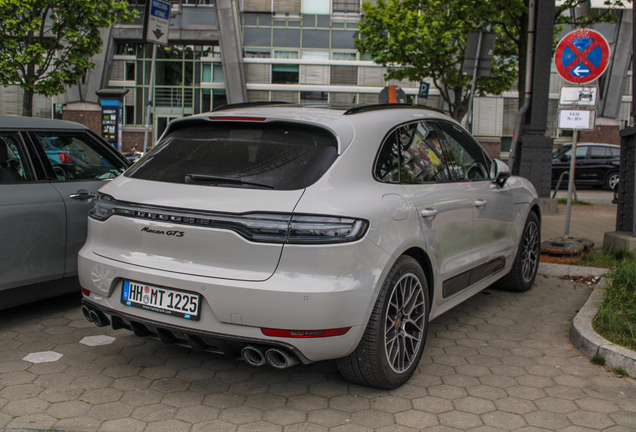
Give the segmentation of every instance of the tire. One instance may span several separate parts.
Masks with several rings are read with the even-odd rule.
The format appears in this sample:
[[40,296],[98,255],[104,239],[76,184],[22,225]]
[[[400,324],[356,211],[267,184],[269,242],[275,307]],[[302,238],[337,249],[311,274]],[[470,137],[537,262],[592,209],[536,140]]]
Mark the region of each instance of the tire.
[[604,187],[609,190],[613,190],[614,187],[619,180],[619,173],[617,172],[612,172],[607,175],[604,183]]
[[408,256],[402,256],[396,261],[382,286],[364,334],[359,344],[352,354],[336,361],[342,375],[348,380],[358,384],[385,389],[393,389],[399,387],[408,381],[417,368],[425,345],[428,327],[429,305],[428,285],[423,270],[416,260]]
[[540,256],[540,240],[541,236],[540,225],[538,217],[532,210],[527,219],[519,244],[518,250],[511,271],[505,276],[494,284],[494,287],[501,290],[515,292],[524,292],[530,289],[534,283],[538,271]]

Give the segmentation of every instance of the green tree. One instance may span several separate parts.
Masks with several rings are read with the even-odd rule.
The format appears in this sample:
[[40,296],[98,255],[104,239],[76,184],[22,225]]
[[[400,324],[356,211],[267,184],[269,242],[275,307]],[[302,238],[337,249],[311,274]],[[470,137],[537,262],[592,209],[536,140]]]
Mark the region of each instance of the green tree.
[[468,31],[493,31],[498,34],[490,77],[478,77],[477,93],[498,95],[511,88],[516,79],[518,62],[516,46],[500,27],[492,24],[503,20],[504,11],[509,9],[521,14],[524,0],[391,0],[387,3],[383,0],[379,0],[375,6],[363,2],[364,19],[360,24],[356,46],[360,52],[370,54],[375,62],[387,67],[387,79],[407,79],[417,82],[430,78],[449,108],[452,117],[461,120],[467,112],[470,99],[471,76],[463,75],[461,68],[465,51]]
[[4,86],[17,84],[24,90],[23,109],[23,116],[33,116],[33,97],[35,93],[47,96],[54,96],[65,92],[64,85],[74,85],[89,71],[97,67],[90,58],[101,51],[102,44],[99,29],[111,27],[115,22],[130,22],[137,12],[128,11],[128,3],[124,1],[107,0],[0,0],[0,83]]
[[[460,68],[464,57],[468,32],[489,29],[497,34],[497,42],[495,48],[491,77],[478,77],[476,93],[498,95],[510,89],[518,76],[519,82],[519,106],[523,106],[524,98],[528,24],[528,0],[388,0],[379,0],[375,6],[363,2],[364,19],[360,24],[356,46],[360,52],[371,55],[373,61],[388,68],[386,78],[391,79],[408,79],[415,82],[430,78],[449,108],[452,117],[459,120],[466,114],[470,100],[470,89],[471,77],[462,75]],[[572,12],[574,8],[590,0],[564,0],[555,10],[555,37],[565,24],[573,24],[578,27],[585,27],[602,22],[612,22],[617,19],[612,9],[632,0],[606,0],[605,4],[612,7],[601,12],[577,17]]]

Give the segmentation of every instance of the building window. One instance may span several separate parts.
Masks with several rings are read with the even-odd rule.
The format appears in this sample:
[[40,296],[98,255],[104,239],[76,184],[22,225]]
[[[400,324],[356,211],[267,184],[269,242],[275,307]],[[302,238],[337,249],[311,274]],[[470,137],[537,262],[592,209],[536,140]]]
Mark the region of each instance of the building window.
[[277,84],[299,84],[299,65],[277,64],[272,64],[272,83]]
[[137,49],[137,44],[133,43],[118,43],[116,49],[116,55],[136,55],[137,52],[136,47]]
[[298,53],[298,51],[275,50],[274,53],[274,58],[281,59],[297,59],[299,58]]
[[360,9],[360,0],[333,0],[333,12],[358,12]]
[[300,103],[328,103],[328,92],[300,92]]
[[302,59],[316,60],[328,60],[329,58],[329,51],[319,50],[303,50],[302,53]]
[[271,54],[270,50],[261,50],[251,49],[248,49],[244,50],[244,58],[271,58]]
[[135,79],[135,61],[126,61],[125,65],[124,78],[127,81],[134,81]]
[[124,125],[134,125],[135,123],[135,106],[133,105],[125,105],[124,108]]
[[355,52],[333,52],[332,55],[332,59],[334,60],[353,61],[357,60],[357,53]]
[[224,75],[222,65],[221,63],[214,63],[213,66],[213,82],[218,83],[223,83],[224,81]]
[[330,10],[331,2],[330,0],[304,0],[302,6],[302,14],[330,14]]

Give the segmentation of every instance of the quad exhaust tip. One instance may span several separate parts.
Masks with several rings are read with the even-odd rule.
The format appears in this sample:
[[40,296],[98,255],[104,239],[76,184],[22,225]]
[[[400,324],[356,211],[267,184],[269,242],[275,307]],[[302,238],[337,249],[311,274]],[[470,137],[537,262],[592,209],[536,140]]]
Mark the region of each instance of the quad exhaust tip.
[[242,349],[241,354],[242,357],[249,365],[258,367],[267,364],[276,369],[284,369],[295,365],[299,363],[299,359],[284,349],[272,348],[266,349],[255,346],[247,346]]
[[81,309],[84,317],[90,322],[94,323],[98,327],[105,327],[110,325],[110,321],[106,315],[101,311],[89,308],[84,304]]
[[246,363],[252,366],[260,367],[266,364],[265,354],[263,349],[252,346],[246,346],[241,350],[241,354]]
[[271,348],[266,351],[265,356],[267,363],[271,366],[278,369],[284,369],[295,365],[299,363],[298,359],[284,350],[275,348]]

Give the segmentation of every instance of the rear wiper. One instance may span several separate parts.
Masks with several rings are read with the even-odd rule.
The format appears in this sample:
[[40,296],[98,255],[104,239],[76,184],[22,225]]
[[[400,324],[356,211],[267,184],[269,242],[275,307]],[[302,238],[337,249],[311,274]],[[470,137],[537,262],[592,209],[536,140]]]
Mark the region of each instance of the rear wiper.
[[218,176],[202,174],[186,174],[185,179],[185,183],[207,182],[218,183],[229,183],[234,184],[249,185],[274,189],[273,185],[261,183],[245,181],[238,178],[234,178]]

